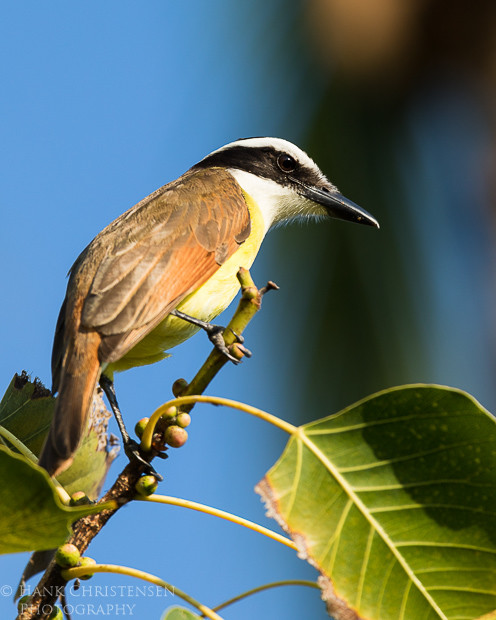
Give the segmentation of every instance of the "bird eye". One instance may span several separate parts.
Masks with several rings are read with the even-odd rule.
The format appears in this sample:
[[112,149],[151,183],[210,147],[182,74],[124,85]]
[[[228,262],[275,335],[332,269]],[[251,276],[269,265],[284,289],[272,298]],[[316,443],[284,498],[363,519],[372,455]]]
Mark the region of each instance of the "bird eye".
[[281,170],[286,173],[294,171],[297,166],[296,160],[291,156],[285,153],[282,153],[277,160],[278,165]]

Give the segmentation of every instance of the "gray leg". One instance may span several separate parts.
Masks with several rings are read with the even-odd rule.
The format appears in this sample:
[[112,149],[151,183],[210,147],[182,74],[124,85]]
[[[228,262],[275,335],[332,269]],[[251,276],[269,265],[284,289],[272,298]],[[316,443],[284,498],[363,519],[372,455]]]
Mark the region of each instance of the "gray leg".
[[163,477],[157,473],[151,464],[143,458],[140,452],[139,444],[130,437],[125,426],[116,397],[114,385],[111,379],[102,374],[99,382],[107,398],[120,430],[124,446],[124,450],[130,461],[135,461],[144,466],[146,472],[155,476],[157,480],[162,481]]

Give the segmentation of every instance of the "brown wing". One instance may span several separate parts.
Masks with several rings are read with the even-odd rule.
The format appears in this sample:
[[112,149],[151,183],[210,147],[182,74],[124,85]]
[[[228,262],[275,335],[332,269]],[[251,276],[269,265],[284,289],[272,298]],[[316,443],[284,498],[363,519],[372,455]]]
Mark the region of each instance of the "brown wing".
[[241,190],[229,173],[218,168],[188,172],[177,180],[155,192],[117,219],[99,234],[79,257],[71,271],[66,300],[57,326],[53,357],[54,387],[70,337],[65,326],[67,316],[80,304],[76,302],[85,296],[80,322],[67,321],[81,330],[98,332],[102,339],[99,350],[101,362],[111,362],[119,359],[158,324],[183,298],[206,281],[249,235],[250,229],[249,213]]

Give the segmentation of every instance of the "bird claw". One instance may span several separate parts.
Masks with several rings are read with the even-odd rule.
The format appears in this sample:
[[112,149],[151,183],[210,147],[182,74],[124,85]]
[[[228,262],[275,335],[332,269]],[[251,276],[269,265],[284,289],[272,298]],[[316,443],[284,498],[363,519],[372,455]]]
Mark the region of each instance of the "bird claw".
[[249,358],[252,357],[252,352],[241,343],[237,343],[237,347],[243,354],[245,356]]
[[243,345],[241,344],[243,344],[245,340],[243,336],[240,334],[239,334],[230,328],[229,328],[231,332],[232,332],[236,339],[236,343]]
[[[185,314],[176,309],[171,312],[171,314],[186,321],[198,326],[206,332],[209,339],[217,350],[221,352],[224,356],[235,364],[238,364],[242,361],[233,355],[232,355],[225,343],[223,336],[226,328],[200,320]],[[229,328],[235,336],[237,345],[240,351],[247,357],[251,357],[251,352],[243,346],[244,340],[243,336],[238,334],[233,329]]]
[[[226,345],[223,336],[226,329],[222,326],[210,324],[205,329],[210,340],[215,347],[219,351],[235,364],[240,364],[241,360],[234,356]],[[235,337],[238,350],[242,352],[245,357],[252,357],[252,352],[243,345],[244,341],[244,337],[230,328],[229,329]]]
[[143,467],[146,474],[153,475],[159,482],[163,480],[163,476],[158,473],[151,464],[147,460],[143,458],[140,451],[139,444],[130,438],[129,441],[125,443],[124,450],[126,454],[130,461],[135,463]]
[[229,328],[231,332],[232,332],[236,339],[237,349],[243,353],[243,355],[249,358],[252,357],[252,353],[248,348],[244,346],[245,339],[244,338],[241,334],[239,334],[230,328]]
[[240,360],[233,356],[226,345],[224,340],[223,335],[225,328],[217,325],[209,324],[205,329],[209,339],[217,350],[235,364],[239,364]]

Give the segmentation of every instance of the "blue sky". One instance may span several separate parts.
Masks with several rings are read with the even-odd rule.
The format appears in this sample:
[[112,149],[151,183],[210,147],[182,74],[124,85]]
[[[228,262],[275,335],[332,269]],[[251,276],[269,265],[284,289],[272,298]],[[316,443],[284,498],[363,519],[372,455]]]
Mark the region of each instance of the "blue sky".
[[[231,3],[226,0],[175,2],[42,3],[28,0],[0,5],[1,94],[0,99],[0,153],[2,174],[0,252],[3,297],[0,372],[4,388],[15,372],[25,369],[50,385],[49,363],[54,326],[65,288],[67,271],[81,250],[100,229],[147,194],[176,177],[211,150],[235,138],[251,135],[279,135],[297,141],[305,124],[307,107],[298,98],[299,85],[292,81],[290,68],[283,74],[273,72],[284,47],[270,37],[271,24],[289,19],[281,3]],[[94,542],[88,553],[98,561],[130,565],[157,574],[208,604],[215,604],[250,587],[285,578],[314,578],[316,574],[289,550],[234,526],[180,509],[135,504],[124,508]],[[166,478],[159,491],[211,504],[276,528],[267,518],[253,487],[273,463],[286,441],[281,433],[243,415],[215,408],[197,407],[188,443],[160,467]],[[282,369],[266,353],[275,336],[268,333],[282,309],[276,295],[271,295],[248,331],[248,344],[256,356],[238,368],[228,367],[214,382],[208,393],[235,398],[284,415],[277,394]],[[170,396],[170,384],[178,377],[191,377],[210,349],[200,334],[163,363],[122,374],[115,383],[128,426],[150,412]],[[326,617],[315,591],[300,588],[263,594],[226,612],[226,618],[281,617]],[[89,591],[86,603],[130,603],[136,617],[158,618],[168,603],[178,602],[158,596],[142,597],[132,595],[133,580],[101,576],[85,585],[124,584],[127,597],[112,599]],[[27,557],[19,555],[0,558],[0,584],[14,587]],[[270,248],[266,249],[252,272],[259,284],[278,277],[270,268]],[[11,597],[0,595],[0,616],[12,616]],[[121,455],[110,474],[110,481],[125,464]]]

